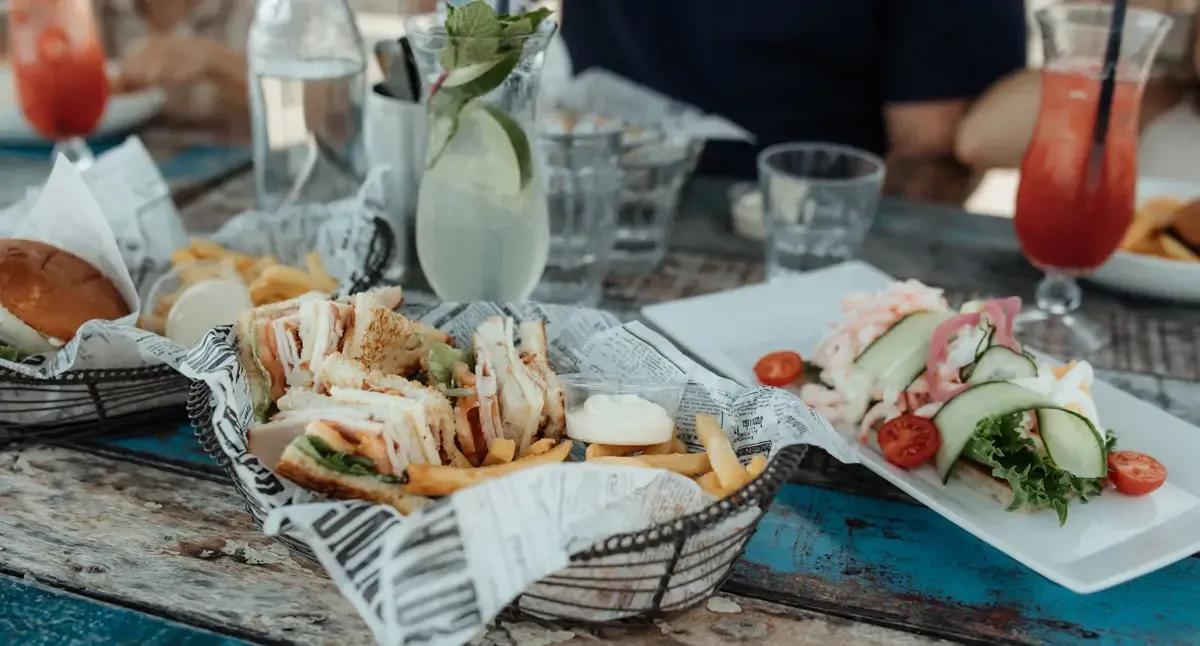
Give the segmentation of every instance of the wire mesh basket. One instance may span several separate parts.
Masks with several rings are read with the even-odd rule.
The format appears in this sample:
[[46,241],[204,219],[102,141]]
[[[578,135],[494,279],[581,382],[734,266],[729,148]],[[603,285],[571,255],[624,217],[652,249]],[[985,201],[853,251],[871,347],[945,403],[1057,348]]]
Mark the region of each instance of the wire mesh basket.
[[[614,535],[572,555],[569,566],[529,587],[510,607],[508,612],[547,620],[586,623],[637,623],[693,606],[710,596],[724,583],[781,486],[790,480],[800,466],[808,447],[796,444],[781,449],[768,464],[763,473],[739,491],[699,511],[640,531]],[[213,424],[213,400],[207,383],[194,381],[187,408],[197,437],[205,451],[227,470],[254,521],[262,526],[270,510],[262,506],[233,471],[232,460],[222,449]],[[277,538],[299,556],[314,562],[318,560],[307,545],[281,534]]]
[[0,447],[15,442],[64,441],[101,433],[110,433],[158,421],[184,421],[182,406],[186,398],[188,380],[166,365],[149,367],[107,370],[76,370],[48,379],[41,379],[0,368]]
[[[113,433],[143,426],[149,423],[185,420],[190,381],[169,365],[157,365],[125,369],[71,370],[51,378],[37,378],[0,367],[0,446],[16,442],[63,441]],[[343,291],[355,293],[379,284],[395,250],[395,236],[385,219],[376,217],[361,268],[346,279]]]

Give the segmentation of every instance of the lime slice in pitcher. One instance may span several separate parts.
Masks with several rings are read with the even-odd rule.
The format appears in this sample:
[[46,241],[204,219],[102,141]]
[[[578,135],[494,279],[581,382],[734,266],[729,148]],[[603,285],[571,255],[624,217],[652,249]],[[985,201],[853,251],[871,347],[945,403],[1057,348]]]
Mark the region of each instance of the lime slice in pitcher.
[[518,194],[532,178],[532,155],[528,138],[519,124],[500,109],[479,101],[473,101],[466,106],[459,115],[457,131],[452,134],[452,140],[447,143],[443,163],[451,163],[462,175],[462,179],[502,195]]

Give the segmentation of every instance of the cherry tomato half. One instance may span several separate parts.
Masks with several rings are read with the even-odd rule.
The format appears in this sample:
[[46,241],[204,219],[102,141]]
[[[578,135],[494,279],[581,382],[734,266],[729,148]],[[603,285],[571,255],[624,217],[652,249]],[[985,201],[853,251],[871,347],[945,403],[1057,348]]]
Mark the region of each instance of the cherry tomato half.
[[1115,451],[1108,456],[1108,477],[1118,491],[1126,495],[1137,496],[1148,494],[1161,486],[1166,478],[1166,468],[1154,458],[1144,454],[1132,451]]
[[803,361],[800,355],[791,351],[777,351],[766,355],[759,359],[754,368],[755,375],[761,383],[771,386],[785,386],[795,381],[803,371]]
[[888,462],[908,470],[917,467],[934,457],[940,447],[940,432],[930,419],[910,414],[904,414],[885,423],[879,431],[877,438],[885,458]]

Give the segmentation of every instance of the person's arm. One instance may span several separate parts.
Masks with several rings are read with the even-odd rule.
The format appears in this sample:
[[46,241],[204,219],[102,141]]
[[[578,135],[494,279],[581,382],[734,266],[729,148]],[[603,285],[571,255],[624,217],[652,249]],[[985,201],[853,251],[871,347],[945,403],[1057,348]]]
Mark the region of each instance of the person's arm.
[[972,100],[999,77],[1025,65],[1025,16],[1023,3],[1015,0],[976,0],[954,3],[931,3],[926,0],[893,0],[886,4],[883,41],[879,50],[883,58],[883,112],[888,144],[886,192],[912,198],[962,202],[969,193],[972,183],[971,171],[954,156],[959,123]]
[[956,157],[977,172],[993,168],[1014,168],[1018,166],[1031,138],[1036,121],[1040,100],[1040,72],[1033,70],[1022,70],[1006,77],[995,84],[974,104],[959,125],[955,146]]

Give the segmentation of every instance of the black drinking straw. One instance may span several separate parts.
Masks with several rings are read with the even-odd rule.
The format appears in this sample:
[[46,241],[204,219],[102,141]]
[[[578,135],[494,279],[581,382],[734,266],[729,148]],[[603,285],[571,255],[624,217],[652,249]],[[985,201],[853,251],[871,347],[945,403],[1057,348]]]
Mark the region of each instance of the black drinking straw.
[[1112,106],[1121,48],[1124,22],[1126,14],[1127,0],[1114,0],[1110,22],[1103,66],[1099,99],[1094,126],[1092,145],[1088,160],[1088,184],[1094,188],[1098,182],[1103,159],[1105,142],[1111,119]]

